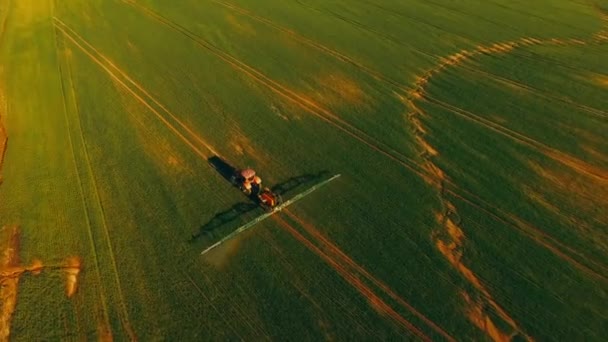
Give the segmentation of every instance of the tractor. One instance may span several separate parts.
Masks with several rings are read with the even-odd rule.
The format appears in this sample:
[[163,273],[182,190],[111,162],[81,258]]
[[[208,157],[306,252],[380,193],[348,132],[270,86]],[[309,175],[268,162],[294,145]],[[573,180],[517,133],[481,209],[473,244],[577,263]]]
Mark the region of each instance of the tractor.
[[232,184],[237,187],[247,196],[258,203],[261,207],[267,211],[273,211],[276,207],[282,203],[282,198],[267,187],[262,187],[262,181],[260,177],[256,175],[256,172],[250,168],[241,170],[236,170],[230,179]]

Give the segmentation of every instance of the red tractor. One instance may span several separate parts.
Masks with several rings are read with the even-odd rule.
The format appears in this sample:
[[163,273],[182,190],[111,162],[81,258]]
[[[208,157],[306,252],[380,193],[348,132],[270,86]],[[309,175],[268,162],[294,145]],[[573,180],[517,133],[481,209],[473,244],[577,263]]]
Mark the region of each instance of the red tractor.
[[231,176],[231,182],[241,190],[246,195],[254,200],[263,208],[268,211],[274,210],[282,201],[281,197],[266,187],[262,188],[262,181],[260,177],[256,175],[256,173],[253,169],[247,168],[248,169],[238,170]]

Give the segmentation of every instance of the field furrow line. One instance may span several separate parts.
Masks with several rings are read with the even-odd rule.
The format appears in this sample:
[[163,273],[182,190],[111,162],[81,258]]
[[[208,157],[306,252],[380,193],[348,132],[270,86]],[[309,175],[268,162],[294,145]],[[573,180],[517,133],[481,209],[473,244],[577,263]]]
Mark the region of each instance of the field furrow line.
[[[102,53],[66,24],[58,18],[54,18],[56,22],[60,24],[64,28],[70,31],[73,36],[85,45],[99,57],[94,59],[101,66],[105,65],[98,59],[103,60],[129,83],[142,93],[146,97],[157,106],[189,134],[193,138],[197,141],[213,154],[219,156],[220,154],[207,142],[190,127],[183,122],[173,113],[145,89],[142,85],[131,78],[125,71],[120,68]],[[150,105],[148,104],[145,106],[152,110]],[[165,120],[161,119],[166,124],[171,125]],[[108,72],[108,68],[103,68]],[[154,110],[155,114],[159,112]],[[161,113],[157,114],[163,117],[165,116],[159,114]],[[184,136],[180,134],[180,138]],[[129,91],[133,94],[135,92]],[[111,74],[115,76],[114,73]]]
[[[540,20],[553,23],[562,26],[567,27],[575,31],[582,33],[588,33],[582,30],[579,26],[572,25],[568,22],[559,21],[548,17],[545,17],[525,11],[513,6],[509,6],[508,3],[504,3],[499,0],[498,2],[494,0],[488,1],[509,11],[513,12],[527,16],[533,17]],[[577,3],[582,4],[588,5],[587,1]]]
[[[512,30],[522,32],[520,29],[507,23],[501,23],[491,20],[485,16],[477,15],[446,6],[442,3],[427,0],[424,3],[431,6],[440,8],[440,11],[445,11],[453,13],[459,15],[463,15],[477,21],[483,21],[491,24],[497,27],[503,28],[507,27]],[[383,7],[376,4],[369,0],[359,0],[381,9],[388,13],[395,13],[401,16],[415,20],[417,19],[407,15],[403,13],[392,8]],[[447,30],[436,25],[427,24],[435,28],[447,33],[457,36],[465,40],[471,41],[469,37]]]
[[[258,325],[254,324],[253,320],[244,307],[239,298],[234,298],[236,299],[230,300],[230,307],[238,316],[233,315],[233,318],[241,320],[254,331],[260,335],[258,336],[265,336],[268,340],[270,335],[264,327],[260,324]],[[208,274],[204,272],[200,272],[200,275],[205,278],[208,287],[213,289],[214,291],[224,293],[229,293],[231,288],[237,287],[241,292],[244,292],[242,288],[237,283],[236,287],[232,282],[228,287],[222,285],[220,281],[219,285],[212,281]],[[215,297],[209,299],[211,302]]]
[[403,91],[408,91],[409,89],[404,85],[371,68],[364,65],[353,58],[346,55],[319,42],[306,37],[291,29],[283,26],[267,18],[258,15],[233,3],[231,3],[219,0],[211,0],[211,1],[266,25],[286,34],[294,40],[313,48],[326,54],[332,56],[336,59],[349,64],[355,67],[364,73],[379,81],[383,82],[396,88]]
[[330,294],[330,291],[326,290],[331,286],[326,286],[319,277],[315,274],[311,276],[307,276],[303,273],[297,271],[297,266],[288,260],[292,254],[287,253],[281,248],[281,244],[277,242],[275,238],[267,231],[262,232],[265,241],[267,242],[271,249],[275,251],[284,268],[289,272],[292,285],[296,288],[299,293],[304,297],[319,311],[324,311],[323,307],[315,299],[315,295],[311,294],[306,288],[304,282],[314,283],[320,287],[319,291],[315,291],[316,296],[321,295],[331,302],[332,307],[341,309],[343,314],[348,316],[352,321],[360,330],[364,330],[371,335],[374,333],[366,326],[356,321],[355,314],[347,309],[345,304]]
[[226,318],[221,313],[210,298],[208,297],[189,275],[184,272],[180,270],[180,272],[192,285],[206,302],[208,302],[216,314],[221,318],[224,323],[235,335],[239,337],[239,339],[243,341],[245,340]]
[[295,238],[303,244],[312,252],[316,254],[320,257],[363,296],[367,299],[369,303],[378,313],[387,315],[396,323],[420,338],[425,341],[432,341],[429,337],[398,313],[385,302],[366,285],[354,274],[350,272],[341,264],[325,253],[283,219],[275,215],[274,218],[286,232],[290,233]]
[[95,62],[115,81],[125,89],[136,99],[153,113],[160,119],[162,123],[172,131],[185,143],[198,155],[205,160],[211,155],[205,153],[195,146],[160,113],[132,89],[98,59],[88,51],[66,32],[62,30],[59,26],[57,26],[62,33]]
[[596,2],[593,7],[602,21],[604,25],[604,28],[595,34],[593,38],[593,42],[596,44],[603,44],[607,42],[608,40],[608,10],[605,9],[598,4]]
[[432,97],[428,95],[424,95],[424,99],[449,111],[503,135],[519,143],[530,147],[548,157],[554,160],[572,168],[578,171],[593,177],[603,182],[608,182],[608,171],[602,169],[598,167],[589,164],[579,159],[549,146],[523,134],[512,130],[490,120],[486,119],[479,115]]
[[[519,270],[516,268],[509,268],[510,272],[536,288],[550,294],[553,299],[563,305],[567,305],[563,297],[555,291],[543,288],[543,284],[538,279],[534,279],[523,271]],[[608,280],[597,272],[575,260],[576,263],[571,265],[577,268],[586,275],[604,282]],[[543,238],[540,233],[538,236],[531,235],[527,237],[544,248],[555,254],[550,248],[557,248],[557,247],[549,245],[549,247],[543,245],[533,239],[540,239],[541,242]],[[482,224],[472,219],[470,220],[466,220],[468,225],[471,225],[474,229],[483,230],[488,228]],[[486,282],[487,287],[491,290],[501,286],[500,282],[489,279]],[[502,217],[491,216],[494,219],[501,223],[512,224]],[[555,255],[563,261],[570,263],[570,261],[563,258],[563,254],[571,259],[568,255],[557,249],[558,252],[563,253],[560,255]],[[595,311],[593,313],[604,316],[608,319],[608,316],[606,316],[602,313]],[[530,233],[522,229],[521,234],[524,235]]]
[[[518,58],[526,59],[533,62],[541,62],[549,64],[558,66],[569,70],[579,72],[583,72],[595,76],[604,76],[604,75],[593,70],[581,66],[577,66],[546,56],[540,54],[531,50],[524,51],[520,50],[515,50],[509,54],[519,57]],[[590,44],[584,44],[587,46]]]
[[606,119],[608,118],[608,112],[592,107],[581,104],[570,99],[564,96],[559,96],[551,94],[536,88],[514,80],[507,78],[485,71],[464,65],[460,65],[460,68],[487,78],[496,82],[516,87],[524,90],[539,97],[541,97],[550,100],[555,100],[574,107],[595,117]]
[[[529,223],[513,215],[508,214],[495,207],[491,210],[484,207],[472,200],[455,191],[446,188],[445,191],[487,214],[500,222],[504,223],[513,227],[522,233],[535,241],[540,245],[550,250],[557,256],[587,274],[604,282],[608,282],[608,267],[571,247],[557,240],[543,231],[535,227]],[[565,250],[592,264],[603,271],[604,275],[596,271],[574,259],[569,254],[562,252]],[[469,197],[473,194],[468,193]],[[496,210],[498,214],[492,211]],[[476,199],[483,201],[479,198]]]
[[390,42],[396,45],[408,48],[409,50],[422,56],[436,60],[439,56],[419,49],[411,44],[409,44],[394,37],[377,30],[374,28],[342,15],[331,10],[326,10],[322,9],[306,4],[300,0],[295,1],[302,6],[308,8],[312,10],[320,13],[324,15],[328,15],[346,23],[363,31],[365,31],[377,37]]
[[292,213],[287,209],[282,211],[301,226],[325,248],[327,249],[329,253],[333,254],[334,258],[349,266],[370,281],[403,307],[411,312],[425,323],[432,329],[444,337],[447,341],[454,341],[456,340],[452,337],[436,323],[431,320],[421,313],[414,307],[397,294],[386,284],[371,274],[364,268],[356,262],[336,245],[309,223],[305,222]]
[[[99,192],[99,190],[96,177],[92,167],[87,144],[84,136],[82,123],[80,119],[78,103],[76,101],[75,91],[73,87],[73,81],[71,78],[71,72],[69,72],[70,76],[70,82],[72,89],[74,104],[77,114],[78,123],[77,127],[82,145],[88,173],[91,177],[92,181],[94,195],[101,220],[106,244],[110,257],[118,294],[120,302],[121,318],[123,326],[131,341],[137,340],[130,324],[121,283],[118,271],[118,267],[115,258],[115,254],[112,245],[108,227],[107,225],[106,216]],[[64,31],[64,36],[67,36]]]
[[[60,80],[61,89],[63,101],[64,113],[68,134],[68,141],[70,148],[77,181],[79,188],[79,193],[84,214],[87,226],[87,230],[91,251],[93,255],[95,271],[98,283],[101,288],[98,295],[99,295],[102,307],[104,324],[105,329],[111,330],[109,315],[107,307],[107,301],[100,271],[100,266],[98,253],[94,241],[91,224],[91,219],[89,215],[89,209],[84,194],[84,189],[83,182],[81,178],[72,137],[72,130],[69,118],[66,91],[61,64],[62,59],[68,64],[67,58],[62,58],[57,44],[58,36],[56,29],[54,30],[55,38],[55,46],[57,54],[57,64]],[[72,105],[76,107],[75,96],[72,85],[70,85],[73,101]],[[106,335],[111,334],[111,331],[108,331],[103,334]],[[69,66],[67,72],[70,73]]]

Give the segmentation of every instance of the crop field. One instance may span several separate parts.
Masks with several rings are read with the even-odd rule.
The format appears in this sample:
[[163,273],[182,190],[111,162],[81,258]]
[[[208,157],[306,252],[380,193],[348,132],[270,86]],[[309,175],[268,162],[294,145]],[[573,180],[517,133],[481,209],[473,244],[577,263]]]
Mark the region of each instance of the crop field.
[[[199,0],[0,0],[0,341],[107,340],[272,340],[579,341],[606,340],[608,331],[608,0],[458,0]],[[216,156],[236,168],[252,167],[286,201],[335,175],[341,176],[202,256],[201,252],[265,212],[211,166]]]

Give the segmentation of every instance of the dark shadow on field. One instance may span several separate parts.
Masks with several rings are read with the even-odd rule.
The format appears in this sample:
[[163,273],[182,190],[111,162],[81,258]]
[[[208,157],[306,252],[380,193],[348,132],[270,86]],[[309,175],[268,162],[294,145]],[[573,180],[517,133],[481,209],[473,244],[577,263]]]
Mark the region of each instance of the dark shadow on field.
[[282,196],[292,191],[301,186],[321,179],[325,177],[330,174],[328,170],[324,170],[314,174],[306,174],[290,178],[283,182],[276,185],[271,188],[272,191]]
[[[192,242],[203,236],[212,236],[217,229],[233,221],[238,220],[241,216],[259,208],[257,201],[238,203],[226,210],[217,213],[207,222],[201,225],[197,231],[193,233],[189,241]],[[290,178],[272,187],[271,190],[277,194],[282,196],[291,192],[303,185],[308,184],[323,178],[330,173],[327,171],[322,171],[312,174],[305,174]],[[207,159],[212,167],[217,170],[220,175],[232,184],[231,178],[237,169],[224,160],[216,156]]]
[[234,205],[229,209],[215,214],[211,220],[204,224],[199,227],[198,231],[193,234],[191,238],[191,242],[204,235],[211,235],[217,229],[223,226],[228,223],[238,219],[243,215],[256,209],[259,207],[257,203],[251,202],[242,202]]
[[213,168],[224,178],[228,181],[231,182],[231,178],[234,173],[235,173],[237,169],[221,158],[217,156],[213,156],[209,158],[208,157],[208,161]]

